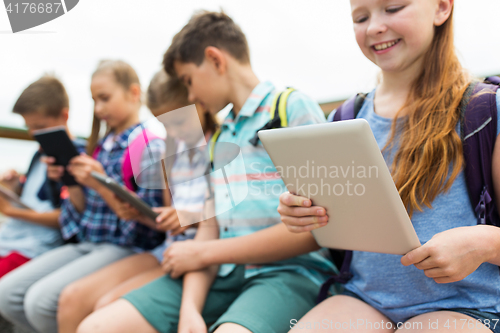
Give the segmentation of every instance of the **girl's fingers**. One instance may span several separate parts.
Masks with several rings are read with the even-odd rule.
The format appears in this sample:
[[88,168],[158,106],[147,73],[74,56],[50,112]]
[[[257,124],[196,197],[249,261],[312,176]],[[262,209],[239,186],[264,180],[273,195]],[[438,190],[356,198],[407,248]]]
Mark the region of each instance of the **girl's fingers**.
[[408,266],[410,265],[419,263],[423,261],[429,257],[430,255],[428,247],[429,246],[423,245],[411,251],[401,258],[401,262],[404,266]]
[[432,257],[430,257],[418,263],[414,264],[415,267],[421,270],[427,270],[437,268],[440,266],[433,260],[432,261]]
[[158,223],[162,223],[171,216],[174,211],[175,210],[169,209],[167,208],[169,207],[165,207],[160,213],[156,219],[157,224]]
[[177,217],[174,215],[173,217],[172,215],[164,219],[160,224],[159,222],[158,228],[162,230],[163,231],[167,231],[173,229],[177,226],[176,223],[178,223]]
[[176,236],[182,233],[190,227],[191,226],[180,226],[176,228],[174,228],[171,230],[171,234],[172,236]]
[[287,217],[282,216],[281,220],[287,227],[291,232],[297,233],[310,231],[324,226],[328,223],[328,216],[318,217],[303,217],[299,218],[286,216]]
[[287,224],[287,228],[290,232],[294,233],[298,233],[309,232],[315,229],[317,229],[325,225],[314,224],[310,224],[312,225],[304,226],[305,227],[289,226]]
[[424,272],[425,275],[430,278],[443,278],[448,277],[448,275],[443,268],[432,268],[430,269],[426,269]]
[[434,281],[439,284],[450,283],[459,281],[459,280],[446,276],[444,277],[434,278]]
[[292,207],[280,204],[278,207],[278,212],[283,216],[305,217],[308,216],[318,216],[318,217],[327,215],[326,214],[326,212],[325,208],[316,206],[311,207],[307,208],[301,207]]
[[280,202],[284,205],[288,206],[309,207],[311,206],[311,200],[307,198],[300,196],[295,195],[288,192],[287,192],[280,194]]

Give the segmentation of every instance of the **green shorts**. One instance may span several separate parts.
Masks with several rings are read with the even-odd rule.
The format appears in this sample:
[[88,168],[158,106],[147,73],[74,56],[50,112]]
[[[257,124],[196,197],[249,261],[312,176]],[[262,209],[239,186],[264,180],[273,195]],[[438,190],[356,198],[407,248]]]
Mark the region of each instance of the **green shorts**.
[[[294,319],[298,320],[315,305],[315,300],[320,288],[306,277],[294,271],[277,271],[261,274],[252,278],[244,279],[245,266],[237,266],[233,272],[225,277],[218,277],[210,289],[202,314],[206,323],[211,326],[209,331],[212,332],[223,323],[236,323],[256,333],[287,332],[291,329],[290,321]],[[163,333],[177,332],[182,291],[182,279],[172,279],[168,276],[164,276],[124,296],[158,332]]]

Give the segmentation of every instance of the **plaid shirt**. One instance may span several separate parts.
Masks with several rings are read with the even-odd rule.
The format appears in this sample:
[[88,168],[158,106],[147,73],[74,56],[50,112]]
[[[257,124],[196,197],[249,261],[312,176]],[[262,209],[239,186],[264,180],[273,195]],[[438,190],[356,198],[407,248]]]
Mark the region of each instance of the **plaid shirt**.
[[[79,241],[86,241],[96,243],[107,242],[119,245],[149,250],[160,244],[164,239],[165,234],[153,230],[135,221],[125,220],[119,218],[96,191],[90,188],[84,188],[86,202],[84,211],[80,214],[68,199],[63,201],[59,220],[63,237],[67,239],[74,237]],[[128,145],[129,136],[138,125],[134,125],[115,137],[111,150],[100,149],[97,159],[102,165],[106,174],[121,184],[124,184],[122,168],[124,154]],[[153,190],[139,187],[136,194],[152,207],[163,206],[163,194],[161,189]],[[149,149],[156,160],[160,160],[165,152],[164,140],[156,139],[149,142]],[[162,172],[153,168],[148,168],[147,172],[154,174]],[[98,143],[101,147],[111,133]],[[149,159],[149,152],[144,152]]]

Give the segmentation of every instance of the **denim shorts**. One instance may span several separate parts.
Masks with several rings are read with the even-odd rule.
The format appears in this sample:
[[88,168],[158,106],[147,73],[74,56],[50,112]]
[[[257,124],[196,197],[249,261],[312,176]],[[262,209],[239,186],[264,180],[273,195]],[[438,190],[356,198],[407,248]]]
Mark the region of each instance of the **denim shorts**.
[[[481,311],[476,309],[458,308],[454,308],[450,309],[445,309],[441,311],[450,311],[464,314],[477,320],[483,323],[489,323],[490,325],[489,329],[494,333],[500,333],[500,314]],[[353,297],[360,300],[364,302],[361,297],[354,293],[345,289],[342,294],[343,295]]]

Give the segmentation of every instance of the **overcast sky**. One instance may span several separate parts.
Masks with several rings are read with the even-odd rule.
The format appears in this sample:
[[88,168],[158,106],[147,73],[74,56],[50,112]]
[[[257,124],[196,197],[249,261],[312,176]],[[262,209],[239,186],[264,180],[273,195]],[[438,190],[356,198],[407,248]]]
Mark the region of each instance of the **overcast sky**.
[[[241,26],[249,41],[253,68],[261,80],[270,80],[279,87],[292,86],[301,90],[321,103],[344,98],[358,91],[368,91],[374,87],[377,68],[365,59],[355,42],[350,14],[349,1],[345,0],[265,0],[218,0],[141,0],[81,0],[73,10],[55,20],[21,33],[12,34],[6,11],[0,8],[0,126],[23,127],[22,117],[11,114],[12,106],[23,89],[46,72],[53,72],[64,82],[70,97],[70,130],[83,137],[90,133],[93,106],[90,93],[90,77],[100,58],[122,59],[130,63],[138,73],[144,89],[160,66],[163,55],[175,33],[182,28],[194,11],[201,9],[217,10],[222,8]],[[500,0],[457,0],[455,13],[456,45],[463,63],[474,75],[500,74],[500,48],[498,24],[500,9]],[[23,170],[36,145],[0,139],[0,172],[12,166]]]

